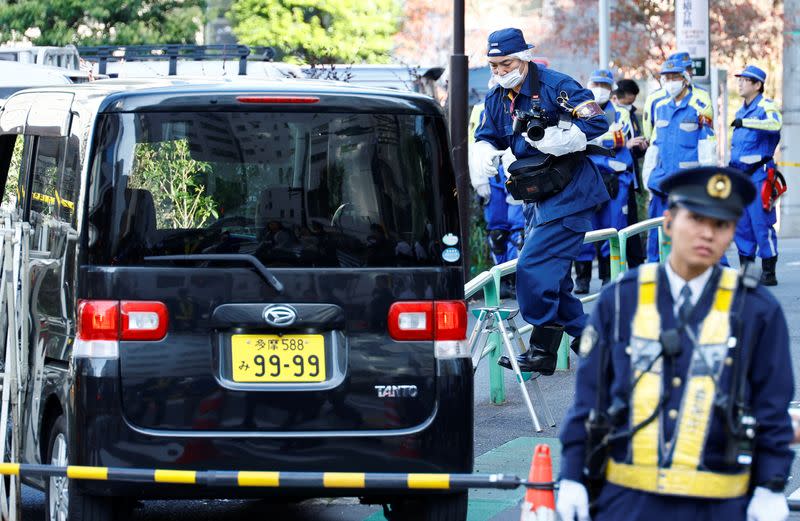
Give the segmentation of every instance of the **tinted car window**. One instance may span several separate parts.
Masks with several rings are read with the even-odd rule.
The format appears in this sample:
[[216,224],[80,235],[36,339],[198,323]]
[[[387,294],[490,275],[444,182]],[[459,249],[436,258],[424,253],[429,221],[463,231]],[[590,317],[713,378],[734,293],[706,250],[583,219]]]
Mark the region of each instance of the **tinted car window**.
[[62,159],[64,142],[63,138],[42,137],[37,139],[37,143],[33,171],[31,189],[31,212],[41,217],[54,217],[58,214],[60,200],[57,193],[57,186],[59,175],[59,166]]
[[16,136],[6,136],[3,145],[3,154],[7,154],[10,148],[12,157],[8,160],[8,168],[2,200],[2,207],[4,211],[13,211],[19,217],[22,215],[25,203],[24,199],[25,191],[19,184],[23,163],[25,137],[21,135]]
[[455,198],[441,119],[419,115],[249,112],[224,113],[127,113],[106,115],[101,125],[102,142],[94,161],[90,221],[94,226],[90,248],[91,263],[140,264],[144,256],[239,253],[256,255],[266,266],[311,267],[424,266],[443,265],[441,236],[457,232]]

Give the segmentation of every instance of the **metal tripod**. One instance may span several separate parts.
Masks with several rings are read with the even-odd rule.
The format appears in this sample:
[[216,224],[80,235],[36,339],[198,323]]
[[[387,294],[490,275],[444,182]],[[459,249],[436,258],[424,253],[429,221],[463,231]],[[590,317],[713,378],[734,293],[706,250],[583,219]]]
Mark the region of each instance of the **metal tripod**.
[[[536,432],[542,431],[538,416],[535,411],[525,383],[525,379],[516,360],[517,354],[525,351],[526,347],[521,337],[514,318],[520,310],[496,307],[481,307],[473,311],[478,320],[469,337],[469,348],[472,355],[473,367],[476,371],[480,361],[494,346],[489,345],[483,340],[489,335],[496,333],[500,335],[504,349],[510,361]],[[530,379],[537,400],[543,409],[546,422],[553,428],[556,424],[550,409],[538,384],[539,373],[533,373]],[[512,345],[512,339],[517,345],[517,353]]]

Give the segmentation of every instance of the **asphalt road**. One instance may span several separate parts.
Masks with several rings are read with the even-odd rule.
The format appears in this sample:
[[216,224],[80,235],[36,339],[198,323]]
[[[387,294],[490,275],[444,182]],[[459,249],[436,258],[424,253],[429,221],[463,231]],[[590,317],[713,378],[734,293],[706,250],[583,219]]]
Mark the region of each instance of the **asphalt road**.
[[[481,363],[476,374],[475,411],[475,440],[476,470],[526,474],[533,444],[540,442],[550,443],[555,456],[554,467],[558,465],[557,428],[546,427],[542,433],[535,433],[516,384],[510,377],[506,378],[507,401],[502,407],[489,404],[488,374],[487,363]],[[380,507],[359,505],[356,499],[320,499],[296,504],[277,504],[264,501],[156,501],[144,502],[136,509],[133,521],[173,521],[194,520],[237,521],[257,519],[306,520],[311,519],[323,521],[332,520],[375,521],[383,519]],[[780,243],[781,251],[778,272],[780,284],[771,290],[782,304],[788,320],[792,342],[792,361],[796,378],[800,378],[800,279],[800,239],[784,239]],[[470,495],[470,520],[481,521],[486,519],[503,520],[520,518],[515,506],[522,492],[479,491]],[[540,379],[541,388],[559,425],[573,397],[575,372],[571,370]],[[42,520],[44,511],[43,496],[40,492],[25,488],[23,502],[25,521]],[[800,487],[800,457],[794,461],[792,474],[799,477],[790,482],[787,494]],[[592,291],[597,290],[598,282],[593,280]],[[800,401],[800,392],[796,392],[795,399]],[[800,513],[791,517],[800,521]],[[731,263],[737,264],[733,253]]]

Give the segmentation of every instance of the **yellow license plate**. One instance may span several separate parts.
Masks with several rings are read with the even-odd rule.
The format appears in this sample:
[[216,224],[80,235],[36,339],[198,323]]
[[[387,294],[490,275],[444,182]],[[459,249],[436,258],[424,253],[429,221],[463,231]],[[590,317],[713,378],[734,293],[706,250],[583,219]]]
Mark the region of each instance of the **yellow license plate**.
[[302,335],[233,335],[231,345],[233,381],[237,382],[258,383],[297,383],[320,382],[325,380],[326,368],[324,337],[320,335]]

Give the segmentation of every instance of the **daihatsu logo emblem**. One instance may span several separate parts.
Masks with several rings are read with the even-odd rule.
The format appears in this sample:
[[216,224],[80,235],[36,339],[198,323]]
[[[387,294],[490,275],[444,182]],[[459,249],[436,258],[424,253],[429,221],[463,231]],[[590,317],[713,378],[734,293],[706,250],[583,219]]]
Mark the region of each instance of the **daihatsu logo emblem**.
[[263,313],[263,316],[267,324],[277,327],[287,327],[293,325],[297,318],[297,313],[292,307],[286,306],[273,306],[265,309]]

